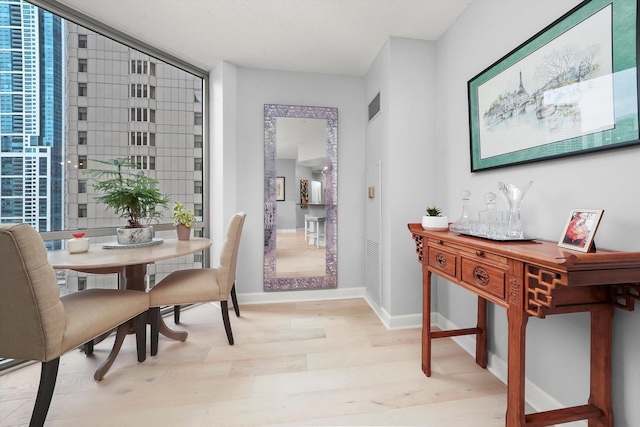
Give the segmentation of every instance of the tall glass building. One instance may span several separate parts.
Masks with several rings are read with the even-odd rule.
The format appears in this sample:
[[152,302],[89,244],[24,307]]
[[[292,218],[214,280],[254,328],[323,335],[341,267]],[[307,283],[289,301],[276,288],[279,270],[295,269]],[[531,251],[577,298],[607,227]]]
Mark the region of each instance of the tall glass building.
[[63,79],[63,23],[61,18],[39,9],[22,0],[0,0],[0,137],[1,141],[0,158],[1,191],[0,196],[0,221],[5,223],[22,222],[29,223],[41,232],[61,228],[63,219],[63,185],[62,164],[64,126],[63,109],[64,102]]

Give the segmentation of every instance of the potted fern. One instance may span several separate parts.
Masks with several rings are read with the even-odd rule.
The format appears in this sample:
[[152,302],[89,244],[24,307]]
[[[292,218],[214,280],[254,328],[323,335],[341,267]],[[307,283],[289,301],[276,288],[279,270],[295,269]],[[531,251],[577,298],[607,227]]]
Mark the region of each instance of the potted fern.
[[96,190],[104,194],[95,198],[97,202],[105,205],[127,221],[126,227],[117,228],[117,235],[118,243],[123,245],[145,243],[150,242],[153,237],[153,229],[150,225],[151,221],[157,221],[163,217],[163,212],[158,208],[166,208],[169,200],[168,196],[161,193],[157,187],[158,181],[145,175],[143,171],[136,170],[136,165],[125,159],[112,159],[110,160],[91,160],[108,167],[100,169],[88,169],[84,172],[92,177],[97,182],[92,186]]
[[443,231],[448,229],[448,217],[442,215],[442,211],[438,208],[431,204],[426,210],[426,212],[422,219],[422,225],[423,229],[427,230],[436,231]]

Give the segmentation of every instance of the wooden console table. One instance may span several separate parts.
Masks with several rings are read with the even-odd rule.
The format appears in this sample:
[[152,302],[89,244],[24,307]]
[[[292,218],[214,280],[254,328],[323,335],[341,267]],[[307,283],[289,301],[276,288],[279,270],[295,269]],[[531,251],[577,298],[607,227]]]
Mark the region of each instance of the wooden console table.
[[[415,242],[418,259],[422,265],[423,283],[422,370],[427,376],[431,376],[431,339],[472,334],[476,334],[476,362],[485,369],[487,362],[487,328],[486,324],[487,300],[507,309],[508,327],[508,361],[506,426],[546,426],[566,422],[587,419],[589,427],[613,426],[613,412],[611,404],[611,366],[612,320],[615,306],[630,311],[634,309],[634,301],[640,298],[640,252],[622,252],[599,249],[596,253],[585,253],[559,248],[556,242],[538,240],[523,242],[498,242],[480,238],[459,235],[448,231],[425,231],[420,224],[407,224]],[[591,345],[590,396],[585,405],[525,415],[525,363],[526,325],[530,316],[543,318],[548,315],[589,311],[591,318]],[[477,327],[450,331],[431,331],[431,276],[432,272],[478,295]]]

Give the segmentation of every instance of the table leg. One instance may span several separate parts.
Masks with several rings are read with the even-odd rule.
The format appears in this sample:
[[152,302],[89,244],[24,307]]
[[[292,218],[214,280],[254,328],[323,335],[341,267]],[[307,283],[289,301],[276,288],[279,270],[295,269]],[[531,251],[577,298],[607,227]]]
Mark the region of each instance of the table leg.
[[588,427],[613,427],[613,410],[611,404],[611,378],[612,360],[611,356],[612,338],[612,323],[614,311],[614,305],[603,305],[601,309],[591,310],[591,356],[590,379],[590,395],[588,403],[595,406],[603,411],[603,417],[589,419]]
[[185,331],[178,331],[170,329],[166,324],[164,320],[163,316],[160,316],[158,327],[159,333],[170,339],[181,341],[185,341],[189,333]]
[[477,320],[477,327],[480,331],[476,333],[476,363],[483,368],[487,368],[487,300],[479,296],[478,297]]
[[422,264],[423,284],[423,305],[422,328],[422,370],[428,378],[431,376],[431,296],[431,274],[426,264]]
[[126,322],[121,325],[117,329],[115,341],[112,349],[108,357],[100,366],[95,372],[94,377],[94,381],[101,381],[103,377],[112,365],[114,362],[120,350],[123,343],[124,339],[129,332],[132,326],[131,322]]
[[525,416],[525,366],[526,344],[526,328],[528,320],[528,316],[521,308],[509,305],[508,314],[508,377],[507,382],[508,394],[507,399],[506,426],[513,427],[519,426],[523,427],[526,425]]

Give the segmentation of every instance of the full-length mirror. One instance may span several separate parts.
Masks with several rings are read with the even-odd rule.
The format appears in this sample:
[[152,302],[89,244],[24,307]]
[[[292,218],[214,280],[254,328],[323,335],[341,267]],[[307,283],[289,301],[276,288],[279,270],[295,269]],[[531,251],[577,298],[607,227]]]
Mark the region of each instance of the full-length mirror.
[[267,291],[283,290],[337,288],[337,108],[295,106],[266,104],[264,110],[265,150],[265,177],[264,260],[264,286]]

